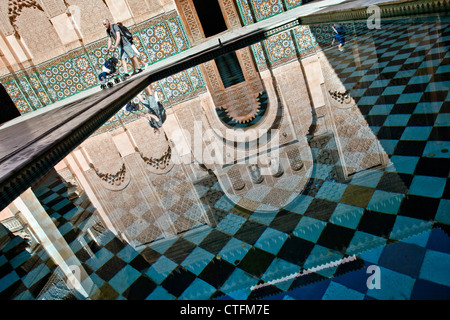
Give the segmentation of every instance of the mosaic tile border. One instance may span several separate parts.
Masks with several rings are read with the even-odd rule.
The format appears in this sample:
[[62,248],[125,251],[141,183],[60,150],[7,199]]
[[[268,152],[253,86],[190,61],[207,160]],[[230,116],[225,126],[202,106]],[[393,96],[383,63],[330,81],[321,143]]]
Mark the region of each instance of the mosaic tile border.
[[[0,79],[16,105],[22,114],[30,112],[98,85],[98,75],[108,54],[106,50],[107,42],[105,38],[100,40],[41,64],[25,70],[21,70],[13,74],[3,75]],[[191,47],[180,18],[175,11],[165,15],[157,17],[138,26],[131,28],[134,33],[135,44],[145,63],[151,64],[188,49]],[[180,81],[175,85],[180,92],[163,92],[161,84],[161,91],[167,102],[171,96],[176,97],[202,88],[205,84],[199,70],[191,70],[184,76],[179,76],[180,80],[193,77],[192,82]],[[120,60],[118,69],[123,73],[123,67]],[[112,55],[117,57],[118,53],[116,52]]]
[[[264,41],[256,44],[252,45],[253,54],[258,67],[263,67],[268,63],[273,64],[283,60],[289,61],[298,55],[303,55],[307,52],[314,50],[318,44],[314,35],[308,26],[300,25],[290,30],[284,31],[273,35]],[[267,58],[265,52],[267,52]]]
[[[259,21],[269,18],[278,14],[302,5],[302,0],[237,0],[236,2],[244,25],[250,24],[254,22],[254,18]],[[253,17],[252,11],[254,13],[255,17]]]

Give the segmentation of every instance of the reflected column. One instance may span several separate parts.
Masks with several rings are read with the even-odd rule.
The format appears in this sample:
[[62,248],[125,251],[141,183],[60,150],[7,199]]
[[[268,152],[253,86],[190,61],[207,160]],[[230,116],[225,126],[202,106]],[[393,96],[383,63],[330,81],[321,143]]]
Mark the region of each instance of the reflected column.
[[13,202],[23,215],[34,232],[39,241],[45,250],[54,262],[60,269],[67,279],[66,284],[79,299],[88,299],[97,289],[84,268],[43,207],[30,188]]

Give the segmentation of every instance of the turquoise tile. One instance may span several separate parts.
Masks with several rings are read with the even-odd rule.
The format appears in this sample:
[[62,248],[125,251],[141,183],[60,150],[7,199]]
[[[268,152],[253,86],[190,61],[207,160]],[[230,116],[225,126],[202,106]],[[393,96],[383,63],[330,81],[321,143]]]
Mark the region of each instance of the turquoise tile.
[[346,251],[346,254],[351,255],[360,255],[363,259],[372,263],[377,263],[380,255],[385,244],[387,240],[383,238],[374,235],[359,231],[356,231]]
[[413,76],[415,74],[416,70],[417,69],[412,69],[408,70],[405,70],[397,72],[397,73],[394,77],[394,79],[401,78],[409,78]]
[[63,225],[58,227],[58,229],[63,236],[68,232],[74,229],[74,225],[69,222],[67,222]]
[[105,245],[115,238],[115,234],[108,230],[106,230],[104,231],[96,237],[96,239],[100,244],[100,245],[104,246]]
[[28,260],[31,256],[29,252],[25,250],[24,250],[9,261],[12,267],[15,268],[19,267],[21,265]]
[[[435,47],[431,49],[428,53],[428,55],[442,53],[446,53],[448,49],[448,47],[447,46],[443,47],[439,46],[440,47]],[[430,38],[436,37],[440,36],[436,34],[437,35],[430,35]],[[437,60],[439,60],[438,58]],[[437,65],[439,65],[438,63]]]
[[404,64],[407,64],[421,62],[423,60],[423,56],[418,56],[414,57],[411,57],[406,60]]
[[450,141],[427,141],[426,145],[423,152],[423,156],[426,156],[440,158],[450,158],[450,152],[447,150],[450,150]]
[[6,289],[11,285],[20,279],[15,270],[14,270],[9,273],[1,278],[0,279],[0,292],[4,291]]
[[365,92],[368,89],[364,88],[359,88],[361,89],[351,89],[350,94],[353,97],[359,97],[363,96]]
[[409,300],[414,284],[415,280],[411,277],[391,270],[383,267],[379,267],[380,281],[380,289],[373,288],[367,290],[366,295],[379,300]]
[[357,291],[349,288],[341,284],[331,281],[331,282],[327,289],[322,298],[322,300],[363,300],[365,296],[364,294]]
[[364,208],[357,207],[341,203],[339,203],[333,213],[330,219],[330,222],[335,224],[353,229],[357,229],[356,228],[364,211]]
[[129,265],[127,265],[119,271],[108,283],[120,294],[122,294],[141,274],[141,273]]
[[[210,226],[205,225],[188,231],[182,237],[197,245],[203,241],[206,236],[210,233],[212,229]],[[174,238],[170,245],[178,239]],[[166,249],[167,250],[168,246],[165,246],[164,253]]]
[[398,104],[401,103],[412,103],[419,102],[423,94],[422,92],[417,92],[419,93],[405,93],[401,94],[399,98],[396,103]]
[[363,171],[355,173],[352,178],[350,183],[353,185],[366,186],[366,187],[375,188],[378,184],[379,181],[383,174],[383,172],[379,170],[374,170],[368,169]]
[[344,193],[347,186],[346,184],[336,183],[338,182],[325,181],[316,195],[316,199],[317,198],[325,199],[337,202],[339,201]]
[[64,215],[64,219],[68,220],[72,220],[75,216],[79,215],[83,210],[77,207],[76,207],[71,210],[65,213]]
[[[420,66],[419,65],[418,69],[427,68],[438,67],[441,62],[441,60],[439,59],[431,59],[433,60],[426,59],[428,60],[424,60]],[[429,44],[422,46],[416,48],[430,49],[429,48],[434,44]]]
[[435,101],[433,102],[419,102],[413,112],[415,114],[420,114],[437,113],[439,112],[443,103],[443,101]]
[[422,265],[419,276],[419,278],[437,283],[443,285],[450,287],[450,255],[442,252],[431,250],[427,250]]
[[99,269],[102,266],[110,259],[113,257],[113,253],[112,253],[108,250],[106,248],[102,248],[98,251],[86,261],[86,264],[90,267],[95,271]]
[[374,80],[378,77],[380,76],[377,74],[367,74],[365,75],[358,81],[363,82],[370,82]]
[[[20,293],[20,294],[16,296],[13,300],[26,300],[30,301],[32,300],[36,300],[36,299],[31,293],[29,290],[27,290]],[[42,296],[39,298],[42,299]]]
[[145,275],[147,275],[158,284],[159,284],[176,268],[177,264],[164,256],[161,256],[148,270]]
[[426,247],[431,233],[431,230],[428,231],[424,232],[423,232],[414,236],[404,238],[400,241],[410,244],[414,244],[422,247]]
[[[95,273],[91,273],[87,279],[84,281],[88,280],[93,282],[91,283],[98,288],[99,288],[106,282]],[[83,282],[82,285],[84,284]]]
[[30,287],[49,273],[51,272],[49,268],[44,264],[42,264],[35,268],[34,268],[30,271],[21,279],[23,283],[24,283],[26,287]]
[[444,73],[449,73],[450,71],[450,65],[441,65],[436,71],[437,74]]
[[61,200],[63,201],[58,202],[56,205],[52,206],[52,209],[56,211],[60,210],[62,208],[68,204],[72,203],[66,198],[65,198],[63,199]]
[[212,286],[204,281],[198,278],[197,277],[181,295],[178,299],[181,300],[208,300],[211,296],[211,295],[215,293],[216,289]]
[[220,290],[236,300],[245,300],[251,292],[251,288],[258,283],[258,279],[241,269],[236,268],[224,283],[221,287]]
[[[375,62],[371,67],[371,69],[381,69],[385,67],[389,64],[389,61],[386,61],[382,62]],[[390,79],[388,79],[388,84],[390,81]]]
[[308,217],[303,216],[293,231],[294,235],[300,238],[316,243],[322,231],[326,224],[326,222],[316,219]]
[[413,236],[421,233],[427,231],[431,230],[433,222],[429,221],[426,221],[405,216],[397,215],[393,228],[389,237],[391,239],[399,240]]
[[[429,83],[432,77],[432,75],[428,74],[424,74],[426,75],[413,76],[408,83],[409,85],[414,84],[416,84]],[[417,57],[420,58],[422,57]]]
[[441,82],[430,82],[426,89],[425,88],[425,92],[442,91],[449,91],[450,89],[450,81],[443,81]]
[[406,127],[401,137],[401,140],[422,141],[427,140],[430,134],[433,127],[428,127],[424,126],[422,127]]
[[386,88],[382,94],[383,95],[397,95],[401,94],[406,86],[405,85],[401,85],[399,86],[390,86]]
[[213,205],[216,207],[222,209],[226,211],[230,211],[229,210],[234,207],[234,203],[233,203],[228,199],[226,195],[224,195]]
[[[384,57],[392,57],[396,55],[398,51],[399,50],[390,50],[386,52],[381,56]],[[385,44],[389,43],[387,42],[383,43]]]
[[263,211],[259,211],[253,212],[251,216],[250,215],[249,220],[257,222],[267,226],[270,224],[277,214],[278,212],[278,210],[274,210],[271,212]]
[[259,238],[255,244],[254,246],[261,249],[276,255],[281,247],[287,239],[288,235],[280,231],[271,228],[267,228]]
[[410,55],[410,53],[406,53],[404,54],[398,54],[393,57],[392,60],[407,59]]
[[0,255],[0,266],[3,266],[6,262],[7,264],[8,260],[4,255]]
[[198,276],[210,261],[214,258],[213,254],[199,247],[196,247],[185,259],[181,264],[183,266],[190,271]]
[[446,199],[441,199],[439,205],[436,215],[434,220],[438,222],[444,223],[450,225],[450,200]]
[[388,104],[384,104],[382,105],[374,105],[371,110],[370,109],[369,115],[388,115],[392,109],[394,105],[392,104],[386,105]]
[[233,264],[234,264],[238,261],[242,260],[243,258],[251,247],[250,245],[242,241],[235,238],[232,238],[222,249],[219,253],[219,254],[222,258],[223,259]]
[[383,150],[387,153],[386,154],[392,155],[394,151],[397,143],[398,143],[398,140],[392,140],[384,139],[380,139],[379,141],[382,146]]
[[58,195],[60,194],[54,193],[52,194],[46,198],[42,200],[41,199],[41,203],[45,205],[46,204],[55,199],[60,196]]
[[398,71],[402,66],[403,65],[393,65],[395,66],[390,66],[383,69],[382,71],[383,73],[394,72]]
[[392,165],[387,167],[385,171],[400,173],[413,174],[420,157],[410,156],[405,156],[393,155],[390,159]]
[[379,190],[375,190],[369,203],[367,209],[380,212],[391,214],[396,214],[404,197],[404,194],[394,193]]
[[134,259],[139,253],[139,252],[135,250],[132,246],[128,245],[127,245],[116,255],[124,261],[128,263]]
[[364,96],[359,99],[358,104],[359,105],[374,105],[379,98],[379,96],[377,95],[375,96]]
[[275,258],[265,272],[261,278],[263,280],[268,283],[270,283],[285,291],[288,290],[293,281],[295,280],[297,275],[301,268],[297,265],[291,263],[279,258]]
[[435,198],[439,198],[442,196],[445,186],[446,182],[446,178],[415,175],[408,192],[409,194],[430,197]]
[[315,245],[313,249],[302,267],[306,269],[319,268],[315,272],[319,274],[328,278],[331,278],[334,274],[338,266],[339,265],[334,265],[326,266],[326,264],[339,261],[343,256],[343,255],[333,250],[324,247],[319,245]]
[[304,213],[314,198],[310,196],[306,195],[300,195],[296,200],[284,208],[287,210],[300,214],[304,214]]
[[442,127],[446,127],[450,126],[450,114],[448,113],[442,113],[438,114],[434,125],[439,127],[444,126]]
[[[377,88],[382,87],[380,88],[386,87],[388,86],[391,80],[389,79],[382,80],[376,79],[378,80],[374,80],[370,86],[370,88]],[[372,69],[377,67],[373,66],[372,66],[371,70]]]
[[383,125],[386,126],[406,126],[411,116],[410,114],[390,114],[386,119]]
[[224,217],[219,223],[216,228],[221,231],[225,232],[229,234],[234,235],[241,226],[246,220],[246,219],[240,216],[230,213]]
[[316,163],[315,163],[311,174],[311,178],[315,178],[325,180],[328,176],[330,172],[333,168],[333,166],[331,165]]
[[169,293],[163,288],[159,286],[154,290],[152,292],[145,300],[176,300],[176,297]]

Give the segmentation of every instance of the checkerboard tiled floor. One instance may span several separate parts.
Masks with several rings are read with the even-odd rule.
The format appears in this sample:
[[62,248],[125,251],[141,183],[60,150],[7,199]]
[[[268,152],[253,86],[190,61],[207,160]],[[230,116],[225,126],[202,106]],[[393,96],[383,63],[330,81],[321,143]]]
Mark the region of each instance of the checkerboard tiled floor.
[[[35,192],[97,287],[93,299],[393,299],[450,299],[450,293],[450,181],[450,74],[449,65],[450,25],[441,21],[385,23],[380,30],[355,29],[361,68],[358,69],[353,55],[347,53],[352,43],[348,42],[344,53],[332,48],[325,49],[326,56],[353,97],[357,100],[360,110],[391,160],[386,168],[360,171],[346,181],[338,180],[336,173],[335,141],[332,135],[308,137],[314,160],[314,173],[299,199],[279,212],[261,214],[240,209],[227,200],[214,177],[210,176],[197,183],[200,200],[214,211],[217,227],[200,226],[173,238],[156,241],[137,250],[119,240],[106,230],[100,230],[95,242],[85,231],[97,223],[95,211],[83,196],[74,204],[65,198],[64,185],[56,180],[35,188]],[[0,259],[0,295],[1,299],[74,298],[58,276],[57,268],[42,249],[32,255],[20,248],[21,238],[16,238],[1,249]],[[368,268],[375,264],[379,269],[381,289],[368,289]],[[298,277],[300,271],[322,266],[318,271]],[[326,264],[352,257],[352,261],[338,265]]]

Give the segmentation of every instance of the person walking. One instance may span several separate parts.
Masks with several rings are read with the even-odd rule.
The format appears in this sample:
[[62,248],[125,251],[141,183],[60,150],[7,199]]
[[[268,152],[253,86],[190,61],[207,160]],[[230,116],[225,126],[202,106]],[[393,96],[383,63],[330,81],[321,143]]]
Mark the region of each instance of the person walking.
[[343,27],[339,24],[334,24],[331,26],[334,32],[334,36],[331,46],[333,46],[335,40],[339,42],[338,50],[341,51],[345,50],[344,49],[343,47],[345,44],[345,32]]
[[[132,63],[133,71],[132,76],[143,71],[138,59],[133,49],[129,40],[122,34],[120,29],[118,25],[110,23],[109,19],[103,19],[103,25],[105,26],[108,37],[108,44],[107,51],[114,50],[119,47],[119,56],[122,62],[124,69],[125,75],[128,75],[128,67],[126,59],[129,58]],[[114,40],[114,45],[111,44]]]

